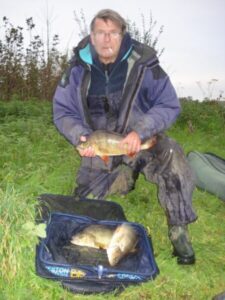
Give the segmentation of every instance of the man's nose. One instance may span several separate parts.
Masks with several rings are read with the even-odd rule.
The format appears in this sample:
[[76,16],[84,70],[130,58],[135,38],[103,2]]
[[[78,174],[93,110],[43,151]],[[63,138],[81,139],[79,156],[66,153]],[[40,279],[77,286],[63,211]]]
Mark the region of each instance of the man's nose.
[[109,33],[104,33],[104,38],[106,41],[110,41],[111,39],[111,34]]

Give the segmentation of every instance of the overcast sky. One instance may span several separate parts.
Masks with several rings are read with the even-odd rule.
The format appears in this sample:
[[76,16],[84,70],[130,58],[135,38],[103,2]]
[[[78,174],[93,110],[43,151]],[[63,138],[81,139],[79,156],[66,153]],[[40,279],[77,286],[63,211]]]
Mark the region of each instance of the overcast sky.
[[[165,48],[165,51],[160,58],[161,65],[169,75],[176,89],[179,96],[191,96],[195,99],[201,99],[205,96],[209,96],[208,83],[213,79],[218,79],[211,85],[213,88],[212,95],[217,98],[222,91],[225,97],[225,0],[123,0],[111,0],[105,1],[97,0],[93,1],[83,0],[79,1],[71,0],[48,0],[48,8],[52,34],[59,34],[61,42],[60,47],[63,51],[67,48],[71,49],[79,40],[77,24],[74,19],[74,9],[79,13],[83,8],[88,24],[97,11],[104,8],[110,8],[118,11],[124,18],[128,18],[135,21],[141,28],[141,14],[143,14],[147,20],[151,10],[153,17],[157,22],[156,33],[162,24],[164,29],[159,41],[159,48]],[[3,32],[2,21],[2,17],[6,15],[14,25],[25,26],[25,20],[29,17],[33,17],[37,33],[44,36],[46,29],[45,24],[46,18],[47,4],[47,0],[21,0],[16,2],[15,0],[0,0],[0,33]],[[200,82],[202,90],[199,87],[196,82]]]

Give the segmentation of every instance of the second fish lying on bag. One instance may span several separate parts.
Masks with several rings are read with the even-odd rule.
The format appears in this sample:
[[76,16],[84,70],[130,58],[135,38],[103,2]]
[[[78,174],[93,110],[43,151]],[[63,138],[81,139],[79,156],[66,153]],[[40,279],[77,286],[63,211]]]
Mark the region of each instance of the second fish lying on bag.
[[123,257],[132,252],[135,252],[138,241],[138,236],[136,231],[131,225],[124,223],[123,224],[117,227],[107,248],[107,254],[109,262],[111,266],[115,266]]
[[106,249],[108,258],[110,266],[115,266],[120,260],[128,254],[132,252],[136,251],[135,248],[137,244],[138,240],[138,236],[136,231],[130,224],[123,223],[115,229],[108,226],[102,225],[90,225],[86,227],[81,231],[75,234],[71,239],[71,243],[76,245],[96,248],[101,249]]

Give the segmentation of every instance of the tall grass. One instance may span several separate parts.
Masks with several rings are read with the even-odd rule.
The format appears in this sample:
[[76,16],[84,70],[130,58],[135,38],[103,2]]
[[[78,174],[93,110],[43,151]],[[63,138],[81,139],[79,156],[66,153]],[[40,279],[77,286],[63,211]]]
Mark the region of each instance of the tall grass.
[[[79,157],[73,148],[56,130],[52,123],[51,103],[42,102],[32,102],[13,101],[8,103],[0,102],[0,143],[1,147],[0,164],[0,299],[8,300],[45,299],[113,299],[117,297],[112,293],[104,295],[92,295],[88,296],[74,295],[67,291],[62,289],[59,283],[38,277],[35,273],[35,249],[38,239],[33,228],[27,225],[34,224],[36,199],[41,193],[64,194],[69,195],[73,193],[75,176],[80,161]],[[190,226],[190,232],[197,259],[196,266],[178,266],[175,258],[171,258],[171,246],[167,236],[167,227],[164,214],[158,203],[156,187],[146,182],[143,176],[140,176],[136,185],[136,189],[124,197],[114,196],[109,198],[122,204],[128,220],[143,224],[148,230],[152,237],[156,260],[160,270],[160,274],[154,281],[150,281],[138,286],[130,286],[119,295],[120,299],[192,299],[200,300],[211,299],[213,295],[225,290],[225,228],[224,224],[225,206],[224,202],[206,192],[196,189],[193,196],[193,203],[199,219]],[[212,152],[225,158],[225,107],[216,103],[201,103],[189,101],[183,101],[183,113],[168,134],[176,139],[184,148],[186,153],[192,150]]]

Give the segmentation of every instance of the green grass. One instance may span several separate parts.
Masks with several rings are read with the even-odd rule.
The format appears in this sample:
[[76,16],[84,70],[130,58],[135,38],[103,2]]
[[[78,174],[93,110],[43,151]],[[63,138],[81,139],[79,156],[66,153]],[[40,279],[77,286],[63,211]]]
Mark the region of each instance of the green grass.
[[[34,232],[27,225],[34,221],[36,200],[37,196],[43,193],[62,194],[71,195],[74,188],[75,175],[79,165],[79,157],[72,147],[56,130],[52,123],[51,103],[42,102],[27,102],[13,101],[8,103],[0,102],[0,211],[0,299],[6,300],[85,299],[156,299],[191,299],[202,300],[211,299],[213,295],[225,290],[225,228],[224,224],[225,208],[225,203],[206,192],[195,189],[193,197],[193,204],[198,215],[198,220],[189,227],[190,232],[197,259],[197,263],[193,266],[178,266],[175,258],[171,258],[171,246],[167,236],[167,227],[164,214],[157,200],[156,187],[146,182],[143,176],[139,177],[136,185],[136,189],[124,197],[114,196],[110,198],[122,205],[128,219],[143,224],[151,234],[156,258],[160,273],[154,281],[149,281],[141,285],[128,287],[119,296],[112,294],[83,296],[73,294],[61,288],[60,283],[38,277],[35,273],[35,249],[38,239]],[[177,140],[184,148],[186,153],[192,150],[212,152],[225,158],[225,123],[224,107],[211,103],[200,104],[192,102],[183,102],[183,113],[173,128],[169,131],[169,135]]]

